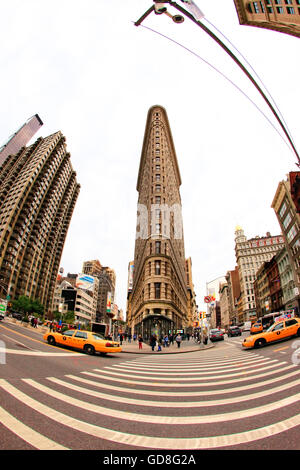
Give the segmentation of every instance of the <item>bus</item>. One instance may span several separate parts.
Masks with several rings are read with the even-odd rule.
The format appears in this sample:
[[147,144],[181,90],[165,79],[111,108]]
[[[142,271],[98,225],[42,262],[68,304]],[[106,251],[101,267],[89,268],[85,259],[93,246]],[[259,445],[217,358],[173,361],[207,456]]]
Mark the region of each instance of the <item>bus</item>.
[[289,309],[291,310],[286,310],[277,312],[273,312],[265,315],[257,320],[251,327],[251,331],[250,329],[251,334],[261,333],[264,330],[268,328],[275,322],[280,321],[284,319],[293,318],[295,317],[295,313],[294,309]]

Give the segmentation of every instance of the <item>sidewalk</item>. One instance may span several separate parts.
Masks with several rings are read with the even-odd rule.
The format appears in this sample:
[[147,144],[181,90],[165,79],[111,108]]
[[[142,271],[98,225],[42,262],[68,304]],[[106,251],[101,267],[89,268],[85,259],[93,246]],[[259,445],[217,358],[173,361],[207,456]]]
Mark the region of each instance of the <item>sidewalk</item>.
[[139,349],[138,341],[131,341],[131,344],[127,341],[123,341],[122,346],[122,353],[145,354],[154,354],[158,355],[167,354],[175,354],[192,352],[197,351],[203,351],[214,347],[213,343],[206,345],[200,345],[195,343],[193,339],[185,340],[181,342],[180,348],[179,349],[176,343],[172,344],[168,347],[161,347],[161,351],[157,351],[157,346],[154,352],[148,343],[142,342],[142,350]]
[[[197,351],[203,351],[214,347],[213,343],[206,345],[200,345],[195,343],[193,339],[185,340],[181,342],[180,348],[179,349],[176,343],[172,344],[168,347],[161,347],[161,351],[157,351],[157,346],[154,352],[148,343],[142,342],[142,350],[139,349],[138,340],[129,342],[124,340],[122,344],[122,353],[143,354],[175,354],[192,352]],[[15,320],[7,316],[4,321],[12,322],[24,327],[31,329],[36,332],[43,334],[49,331],[49,328],[40,325],[34,328],[29,324],[25,324],[18,320]]]

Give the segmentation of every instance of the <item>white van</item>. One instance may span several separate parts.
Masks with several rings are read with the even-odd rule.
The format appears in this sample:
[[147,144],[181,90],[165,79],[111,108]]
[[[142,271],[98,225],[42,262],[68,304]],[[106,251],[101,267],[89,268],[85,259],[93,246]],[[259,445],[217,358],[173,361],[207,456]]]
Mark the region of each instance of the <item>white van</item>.
[[248,321],[244,323],[242,327],[242,331],[250,331],[252,323],[251,321]]

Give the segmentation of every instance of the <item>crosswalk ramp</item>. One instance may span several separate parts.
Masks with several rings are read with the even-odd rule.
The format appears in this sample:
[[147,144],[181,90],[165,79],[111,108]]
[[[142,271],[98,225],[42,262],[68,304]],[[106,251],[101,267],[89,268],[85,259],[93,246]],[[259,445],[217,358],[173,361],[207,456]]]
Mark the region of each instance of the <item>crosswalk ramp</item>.
[[[192,353],[179,356],[143,356],[112,365],[61,376],[47,376],[39,379],[25,378],[18,380],[0,379],[1,400],[0,421],[6,432],[14,436],[13,442],[19,441],[20,446],[27,449],[75,449],[155,449],[174,450],[259,448],[263,440],[271,446],[278,442],[282,433],[294,432],[300,429],[300,368],[294,364],[262,356],[253,352],[246,355],[236,349],[227,357],[217,351],[204,358]],[[10,444],[5,440],[8,449]]]

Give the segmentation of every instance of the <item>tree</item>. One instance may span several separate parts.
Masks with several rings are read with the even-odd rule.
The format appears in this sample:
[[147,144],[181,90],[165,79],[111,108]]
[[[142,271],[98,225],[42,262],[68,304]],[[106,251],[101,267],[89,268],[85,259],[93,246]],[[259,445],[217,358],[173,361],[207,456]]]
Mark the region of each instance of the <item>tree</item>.
[[30,314],[35,314],[39,316],[42,316],[44,312],[44,308],[40,301],[37,299],[32,299],[28,297],[23,295],[24,296],[19,296],[18,299],[13,300],[12,305],[13,309],[17,311],[21,312],[27,315]]

